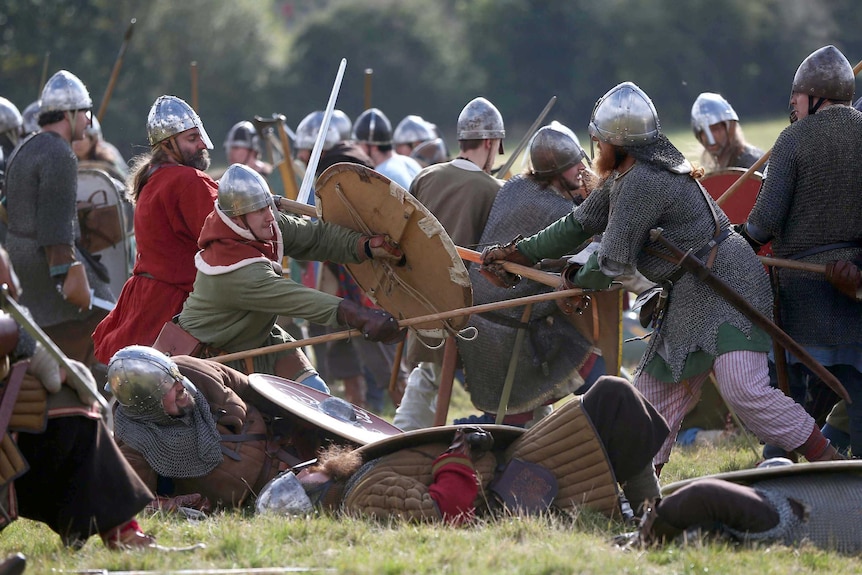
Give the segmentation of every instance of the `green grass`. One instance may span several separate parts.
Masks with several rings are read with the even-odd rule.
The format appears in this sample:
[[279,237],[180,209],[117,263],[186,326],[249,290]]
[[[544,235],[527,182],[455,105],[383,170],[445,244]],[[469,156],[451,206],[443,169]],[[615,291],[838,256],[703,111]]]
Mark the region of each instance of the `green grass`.
[[[217,514],[202,522],[190,522],[174,516],[142,514],[139,518],[145,530],[156,535],[163,546],[181,546],[204,542],[207,548],[187,552],[165,553],[154,551],[110,552],[94,536],[79,552],[62,548],[58,537],[41,524],[21,519],[7,528],[0,540],[0,554],[22,551],[28,558],[28,573],[70,572],[96,569],[114,571],[146,570],[164,572],[182,569],[238,569],[288,567],[361,574],[444,573],[495,574],[620,573],[661,574],[761,573],[765,574],[862,572],[862,561],[808,547],[792,549],[779,546],[751,548],[699,541],[652,550],[623,550],[613,547],[611,537],[626,530],[625,526],[588,512],[566,517],[508,518],[480,521],[466,528],[374,522],[348,518],[316,517],[291,519],[234,512]],[[700,475],[752,466],[756,458],[744,442],[738,439],[714,448],[677,449],[663,472],[665,483]]]

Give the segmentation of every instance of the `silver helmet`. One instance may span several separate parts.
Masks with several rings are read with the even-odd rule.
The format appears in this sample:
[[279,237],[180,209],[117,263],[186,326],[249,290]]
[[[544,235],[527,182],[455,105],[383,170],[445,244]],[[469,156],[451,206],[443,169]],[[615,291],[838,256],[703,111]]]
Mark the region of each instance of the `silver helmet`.
[[443,139],[438,137],[421,143],[414,148],[409,156],[418,161],[424,167],[434,164],[446,162],[449,160],[449,156],[447,147]]
[[694,134],[699,140],[701,132],[705,134],[710,145],[716,144],[709,127],[716,124],[734,121],[739,121],[739,117],[727,100],[717,93],[705,92],[699,95],[692,106],[691,115],[691,123]]
[[73,74],[65,70],[60,70],[48,79],[42,91],[41,96],[40,114],[58,111],[88,110],[92,108],[93,104],[87,89],[81,80]]
[[123,348],[115,353],[109,361],[107,375],[110,388],[120,405],[133,414],[142,415],[155,415],[163,413],[162,398],[177,382],[183,382],[184,378],[176,364],[166,355],[151,347],[134,345]]
[[330,124],[335,127],[339,135],[339,139],[342,141],[346,141],[351,139],[353,124],[348,115],[341,110],[335,109],[330,120]]
[[256,510],[258,514],[273,513],[288,516],[306,515],[314,510],[313,504],[304,487],[293,471],[288,471],[277,476],[266,484],[261,491],[256,502]]
[[371,108],[366,110],[359,116],[354,124],[353,133],[353,139],[358,142],[379,146],[392,145],[392,128],[391,123],[384,113],[377,108]]
[[604,142],[621,147],[646,145],[656,141],[661,133],[658,115],[653,103],[646,93],[632,82],[623,82],[610,90],[598,100],[593,110],[589,127],[590,135]]
[[421,117],[417,115],[407,115],[396,127],[393,134],[393,144],[397,145],[424,142],[433,139],[437,137],[436,133],[431,124],[427,122]]
[[259,150],[259,138],[256,130],[253,124],[249,121],[240,121],[231,127],[224,142],[224,146],[226,154],[233,147],[238,147],[253,150]]
[[[320,129],[324,115],[324,111],[316,111],[307,115],[297,126],[295,147],[299,150],[312,150]],[[338,131],[331,121],[324,139],[323,150],[328,150],[335,146],[341,139]]]
[[40,112],[40,101],[37,100],[32,102],[26,107],[22,113],[23,123],[23,129],[25,134],[29,134],[40,130],[38,120]]
[[852,101],[855,89],[855,77],[852,67],[846,57],[834,45],[828,45],[815,51],[805,58],[798,68],[794,77],[792,87],[792,93],[800,93],[836,101]]
[[198,129],[202,140],[208,149],[213,149],[213,145],[197,113],[183,100],[175,96],[163,95],[156,99],[149,112],[147,120],[147,131],[149,143],[153,146],[178,134],[194,128]]
[[249,167],[242,164],[231,164],[219,181],[218,198],[218,206],[221,212],[228,217],[235,217],[256,211],[268,206],[273,206],[273,197],[265,180],[258,172]]
[[543,176],[557,176],[588,157],[580,144],[578,138],[569,128],[558,122],[554,121],[549,125],[539,129],[529,143],[529,154],[532,170],[535,174]]
[[17,144],[23,125],[23,118],[17,107],[9,100],[0,96],[0,135],[6,134],[13,145]]
[[505,130],[502,116],[496,107],[485,98],[479,97],[472,100],[464,107],[459,115],[457,123],[457,133],[458,140],[491,139],[505,139]]

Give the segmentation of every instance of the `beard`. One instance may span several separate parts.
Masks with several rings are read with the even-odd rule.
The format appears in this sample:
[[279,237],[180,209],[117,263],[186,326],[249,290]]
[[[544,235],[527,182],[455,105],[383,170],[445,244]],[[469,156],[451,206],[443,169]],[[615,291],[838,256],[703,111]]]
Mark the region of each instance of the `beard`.
[[194,168],[201,171],[206,171],[210,165],[209,151],[206,149],[202,149],[193,154],[189,154],[183,153],[183,164]]
[[597,158],[594,161],[594,166],[596,173],[601,181],[607,179],[611,174],[627,157],[627,153],[622,149],[615,146],[608,146],[613,150],[613,154],[603,154],[600,148]]

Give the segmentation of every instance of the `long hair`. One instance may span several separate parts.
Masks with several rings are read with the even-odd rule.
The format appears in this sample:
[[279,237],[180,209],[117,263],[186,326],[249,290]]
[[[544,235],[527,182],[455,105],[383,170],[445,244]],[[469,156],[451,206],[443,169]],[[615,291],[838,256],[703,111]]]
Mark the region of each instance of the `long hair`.
[[126,181],[127,185],[126,195],[128,200],[133,204],[137,202],[142,189],[146,184],[153,171],[151,167],[164,163],[171,162],[168,154],[160,145],[152,146],[150,153],[142,154],[135,157],[131,160],[130,173]]

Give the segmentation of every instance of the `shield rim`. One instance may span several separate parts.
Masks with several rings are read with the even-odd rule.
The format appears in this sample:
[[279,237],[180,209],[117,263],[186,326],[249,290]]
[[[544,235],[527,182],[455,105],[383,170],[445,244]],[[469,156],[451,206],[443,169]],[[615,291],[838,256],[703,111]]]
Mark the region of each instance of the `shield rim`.
[[492,434],[494,438],[494,450],[507,446],[527,431],[523,428],[506,425],[486,424],[477,425],[473,424],[462,424],[431,427],[403,432],[399,434],[386,437],[364,445],[357,450],[366,462],[389,454],[404,448],[438,442],[447,444],[451,443],[454,433],[459,429],[478,427]]
[[392,435],[387,435],[381,430],[371,430],[362,426],[343,421],[296,401],[292,397],[279,392],[274,393],[272,389],[277,389],[272,383],[287,384],[295,391],[301,392],[307,395],[318,403],[322,400],[333,396],[293,381],[268,374],[253,373],[249,375],[249,384],[256,391],[280,407],[303,420],[361,446],[387,437],[399,435],[403,433],[400,429],[376,415],[355,405],[351,404],[354,409],[368,416],[370,420],[392,431]]
[[719,479],[740,484],[748,484],[768,479],[816,473],[837,473],[851,471],[857,473],[862,473],[862,460],[845,460],[843,461],[830,461],[811,463],[798,463],[777,467],[748,469],[714,474],[686,479],[669,484],[663,487],[661,491],[663,496],[667,496],[684,487],[700,479]]

